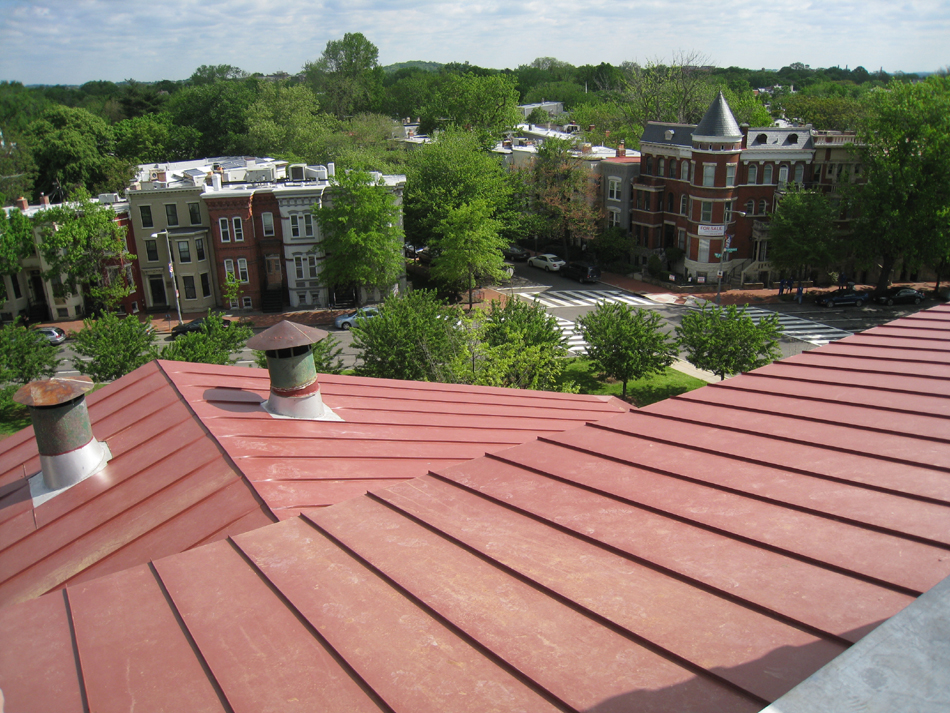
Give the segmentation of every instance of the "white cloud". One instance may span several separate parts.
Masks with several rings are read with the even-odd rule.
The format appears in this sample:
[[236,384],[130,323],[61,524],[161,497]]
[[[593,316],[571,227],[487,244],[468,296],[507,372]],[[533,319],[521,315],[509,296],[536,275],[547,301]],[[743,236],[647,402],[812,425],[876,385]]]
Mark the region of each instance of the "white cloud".
[[379,47],[381,63],[417,60],[469,62],[486,67],[515,67],[539,56],[552,56],[576,64],[664,59],[681,50],[699,52],[715,64],[776,68],[798,61],[815,66],[850,65],[892,71],[931,71],[950,62],[945,46],[950,33],[950,6],[937,0],[909,0],[901,4],[880,1],[753,5],[735,0],[724,0],[713,5],[704,0],[619,0],[502,2],[498,0],[475,0],[474,4],[377,0],[228,0],[164,0],[160,3],[137,0],[0,0],[0,78],[28,83],[80,83],[95,79],[185,79],[201,64],[231,64],[252,72],[299,71],[306,61],[317,59],[328,41],[349,32],[361,32]]

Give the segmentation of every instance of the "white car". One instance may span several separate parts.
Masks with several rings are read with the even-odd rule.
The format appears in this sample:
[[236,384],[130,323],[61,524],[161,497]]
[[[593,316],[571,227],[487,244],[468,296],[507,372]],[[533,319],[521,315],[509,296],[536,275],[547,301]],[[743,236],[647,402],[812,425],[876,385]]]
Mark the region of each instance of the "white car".
[[567,263],[555,255],[551,254],[542,254],[528,259],[528,265],[534,267],[543,269],[549,272],[558,271]]

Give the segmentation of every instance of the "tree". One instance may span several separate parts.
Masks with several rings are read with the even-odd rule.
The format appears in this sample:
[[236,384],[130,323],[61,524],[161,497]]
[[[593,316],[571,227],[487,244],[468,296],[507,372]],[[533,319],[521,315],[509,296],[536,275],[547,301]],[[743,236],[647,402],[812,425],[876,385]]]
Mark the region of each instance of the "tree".
[[464,336],[461,329],[461,311],[457,308],[448,306],[441,302],[432,291],[415,290],[406,294],[389,296],[382,305],[377,316],[357,323],[353,330],[353,345],[359,354],[360,362],[355,371],[361,376],[450,383],[455,381],[454,368],[464,347]]
[[432,276],[438,281],[447,285],[459,284],[469,291],[469,309],[473,303],[473,292],[479,278],[489,277],[495,280],[503,280],[507,275],[503,269],[504,259],[501,252],[509,242],[499,233],[500,222],[490,217],[493,206],[482,198],[472,202],[449,207],[446,215],[439,227],[441,235],[431,243],[437,254],[432,264]]
[[676,53],[668,65],[653,59],[644,66],[634,63],[623,63],[622,68],[625,81],[623,95],[638,123],[642,124],[649,121],[685,123],[698,123],[714,97],[716,89],[710,81],[710,74],[707,68],[708,59],[698,53]]
[[773,314],[757,323],[747,314],[744,307],[741,311],[734,306],[724,307],[710,307],[707,303],[700,311],[690,313],[684,316],[676,332],[681,347],[685,350],[687,360],[697,368],[709,371],[723,378],[758,368],[771,362],[781,356],[777,346],[782,333],[777,314]]
[[53,282],[55,290],[61,290],[63,294],[75,294],[87,291],[97,306],[112,309],[133,290],[125,266],[136,258],[126,250],[126,229],[115,221],[116,216],[111,207],[91,201],[87,193],[83,189],[76,194],[78,199],[74,204],[58,206],[38,213],[34,219],[41,226],[42,236],[38,249],[47,267],[42,273],[44,278]]
[[[322,263],[320,278],[325,286],[356,284],[366,288],[386,289],[394,285],[404,270],[401,250],[402,234],[399,218],[400,211],[394,196],[381,181],[374,181],[370,173],[359,171],[349,171],[335,177],[322,206],[314,205],[313,213],[323,235],[319,248],[326,256]],[[362,304],[362,296],[358,290],[357,301]]]
[[130,163],[114,157],[114,136],[111,127],[102,119],[83,109],[57,105],[49,108],[41,117],[30,124],[28,136],[38,170],[34,189],[64,200],[79,188],[94,193],[123,190],[132,174]]
[[219,65],[202,65],[196,69],[189,79],[189,83],[196,86],[210,84],[217,82],[235,79],[243,79],[248,77],[248,73],[241,69],[227,64]]
[[886,288],[895,265],[901,260],[908,266],[935,262],[934,258],[947,253],[944,242],[949,236],[940,212],[950,203],[950,78],[934,76],[915,84],[891,82],[885,91],[871,92],[869,113],[858,134],[856,152],[860,159],[864,182],[851,187],[851,201],[857,212],[854,247],[859,258],[866,264],[880,264],[878,290]]
[[[339,341],[333,334],[329,334],[327,337],[311,345],[311,350],[317,374],[341,374],[345,368],[341,358],[343,351]],[[255,363],[262,368],[267,368],[267,361],[266,352],[258,350],[255,354]]]
[[[0,275],[6,275],[12,278],[20,272],[22,268],[21,260],[32,255],[35,248],[33,222],[18,209],[12,209],[8,212],[0,210]],[[0,302],[6,301],[6,281],[0,279]]]
[[6,395],[11,396],[16,386],[26,384],[44,377],[49,378],[53,376],[60,361],[57,348],[43,334],[29,329],[19,322],[0,326],[0,383],[15,386],[6,390]]
[[229,156],[244,155],[249,147],[248,126],[248,111],[257,99],[258,79],[219,81],[184,88],[172,95],[166,105],[166,110],[171,117],[174,125],[182,129],[187,128],[198,133],[192,150],[199,156]]
[[233,355],[241,351],[245,343],[252,335],[252,330],[248,325],[241,323],[225,324],[220,314],[211,311],[204,319],[200,331],[188,333],[177,337],[174,342],[162,349],[160,357],[166,360],[225,365],[234,363]]
[[383,71],[378,62],[378,48],[361,33],[345,33],[342,40],[329,40],[320,59],[305,65],[304,72],[317,95],[321,97],[329,112],[340,118],[378,109],[381,101]]
[[565,257],[568,253],[568,246],[575,241],[590,240],[595,236],[600,215],[599,210],[594,206],[596,185],[578,160],[571,155],[571,144],[566,140],[549,139],[538,149],[534,164],[526,176],[533,190],[535,208],[546,222],[548,234],[562,243]]
[[130,315],[120,319],[115,313],[106,310],[97,320],[85,319],[83,328],[76,336],[75,353],[89,360],[75,360],[75,367],[83,374],[89,375],[95,382],[106,382],[115,380],[156,358],[158,354],[149,324],[141,322],[135,317]]
[[316,97],[308,86],[281,83],[266,83],[260,89],[257,99],[248,109],[247,116],[249,147],[252,153],[259,155],[273,155],[289,160],[316,163],[327,140],[327,135],[339,128],[336,120],[321,111]]
[[517,107],[519,98],[517,89],[511,79],[503,75],[479,76],[472,73],[460,74],[446,74],[440,80],[426,105],[422,108],[420,130],[424,133],[431,133],[436,129],[451,126],[473,132],[480,146],[485,149],[493,147],[502,134],[519,123],[522,117]]
[[628,382],[656,373],[661,373],[674,362],[677,354],[677,343],[661,330],[663,321],[659,314],[648,310],[635,308],[628,304],[603,302],[594,310],[578,320],[576,330],[588,344],[588,355],[594,366],[606,375],[622,381],[622,398],[626,399]]
[[404,198],[405,223],[408,237],[414,245],[434,244],[443,237],[446,220],[451,212],[463,205],[484,204],[488,209],[488,217],[501,221],[503,230],[509,221],[506,214],[510,207],[513,183],[499,160],[481,149],[475,136],[469,132],[449,129],[440,135],[437,141],[412,152],[407,163],[407,182]]
[[121,158],[138,163],[147,163],[183,160],[194,157],[200,134],[196,128],[173,125],[170,114],[148,114],[117,122],[114,126],[116,154]]
[[455,370],[458,380],[475,384],[541,390],[572,390],[573,384],[559,386],[567,351],[565,345],[566,339],[555,318],[548,314],[540,303],[529,303],[516,299],[509,299],[504,305],[493,301],[486,315],[474,317],[468,325],[469,335],[469,352],[460,359]]
[[811,268],[828,270],[844,257],[844,244],[835,223],[839,211],[822,191],[805,189],[793,183],[788,186],[786,194],[782,197],[770,219],[768,256],[773,266],[779,270],[786,270],[797,276],[802,276]]

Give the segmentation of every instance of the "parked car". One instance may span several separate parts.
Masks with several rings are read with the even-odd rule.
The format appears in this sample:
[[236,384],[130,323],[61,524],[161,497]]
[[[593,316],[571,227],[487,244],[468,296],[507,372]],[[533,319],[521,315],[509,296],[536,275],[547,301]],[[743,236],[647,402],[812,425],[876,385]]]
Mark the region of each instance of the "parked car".
[[349,313],[337,317],[334,322],[336,328],[346,330],[351,329],[356,323],[358,319],[369,319],[378,316],[379,312],[379,307],[367,307],[358,309]]
[[543,269],[549,272],[558,271],[565,266],[566,262],[553,254],[542,254],[529,258],[527,262],[529,266]]
[[430,265],[432,261],[440,256],[441,252],[440,250],[434,250],[426,246],[417,253],[418,258],[421,263],[425,265]]
[[524,261],[528,260],[529,254],[527,250],[515,244],[512,244],[505,248],[502,252],[505,259],[513,261]]
[[[204,324],[205,318],[202,317],[187,323],[179,324],[172,328],[171,332],[172,340],[184,334],[199,332],[201,331]],[[225,327],[230,326],[231,321],[227,319],[221,319]]]
[[849,289],[841,289],[836,291],[819,295],[816,299],[817,304],[829,307],[850,304],[858,305],[866,302],[869,298],[869,293],[859,293]]
[[921,304],[919,303],[927,297],[923,293],[913,288],[896,286],[890,288],[880,295],[873,298],[877,302],[889,306],[901,303],[906,303]]
[[51,344],[55,345],[59,345],[66,341],[66,333],[60,328],[53,326],[43,326],[35,328],[35,331],[46,337]]
[[599,267],[581,262],[571,262],[560,270],[561,274],[565,276],[576,280],[582,283],[588,282],[595,283],[599,281],[601,276],[601,271]]
[[421,246],[418,247],[414,245],[409,243],[404,243],[404,253],[405,257],[412,258],[416,258],[418,255],[424,248]]

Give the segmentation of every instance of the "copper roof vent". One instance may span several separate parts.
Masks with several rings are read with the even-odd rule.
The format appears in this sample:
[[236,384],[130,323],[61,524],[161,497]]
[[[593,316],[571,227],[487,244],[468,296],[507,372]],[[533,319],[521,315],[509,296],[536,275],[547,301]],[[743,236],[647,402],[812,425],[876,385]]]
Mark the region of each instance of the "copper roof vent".
[[328,336],[327,331],[298,324],[284,320],[247,341],[247,348],[265,352],[270,376],[270,398],[262,405],[266,411],[276,417],[313,420],[329,420],[338,421],[343,420],[323,403],[311,350],[312,345]]
[[30,487],[35,506],[101,470],[112,457],[108,446],[94,438],[84,395],[95,386],[88,376],[73,377],[58,377],[48,380],[32,382],[20,388],[13,397],[14,401],[29,407],[40,458],[41,472],[30,478]]

